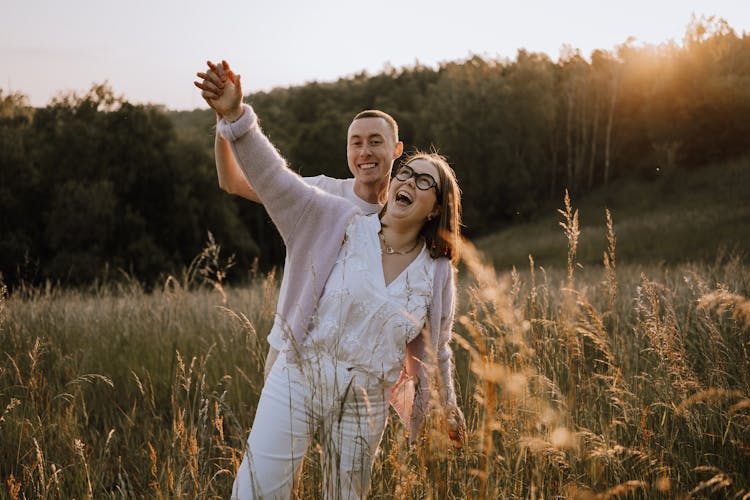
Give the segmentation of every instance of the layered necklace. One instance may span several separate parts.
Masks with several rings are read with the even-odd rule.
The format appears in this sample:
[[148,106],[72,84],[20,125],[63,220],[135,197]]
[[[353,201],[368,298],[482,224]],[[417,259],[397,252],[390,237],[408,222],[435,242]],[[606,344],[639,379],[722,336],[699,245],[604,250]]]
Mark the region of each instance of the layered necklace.
[[385,253],[390,255],[395,254],[401,255],[405,255],[409,254],[416,249],[420,242],[422,238],[417,238],[413,246],[407,250],[397,250],[388,244],[383,234],[382,228],[378,233],[381,241],[383,245]]

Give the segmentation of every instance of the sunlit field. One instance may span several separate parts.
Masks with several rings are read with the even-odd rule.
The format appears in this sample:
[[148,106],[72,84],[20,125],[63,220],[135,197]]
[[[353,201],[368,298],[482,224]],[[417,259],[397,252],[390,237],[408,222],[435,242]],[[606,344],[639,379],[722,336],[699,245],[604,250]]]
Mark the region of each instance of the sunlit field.
[[[470,432],[463,450],[453,450],[445,437],[442,416],[437,412],[417,445],[409,446],[403,425],[392,415],[373,473],[371,498],[750,498],[750,268],[744,255],[729,252],[701,262],[672,265],[629,264],[618,258],[615,225],[606,222],[600,262],[578,265],[579,226],[575,209],[568,204],[560,211],[568,258],[542,268],[531,259],[522,269],[494,269],[469,250],[458,277],[461,284],[454,343],[457,379]],[[247,287],[235,288],[224,283],[218,247],[210,244],[187,271],[148,293],[128,279],[99,283],[83,291],[20,288],[0,302],[0,470],[3,498],[228,498],[263,383],[263,362],[277,295],[277,276],[256,274]],[[297,497],[320,498],[321,478],[316,449],[308,455]]]

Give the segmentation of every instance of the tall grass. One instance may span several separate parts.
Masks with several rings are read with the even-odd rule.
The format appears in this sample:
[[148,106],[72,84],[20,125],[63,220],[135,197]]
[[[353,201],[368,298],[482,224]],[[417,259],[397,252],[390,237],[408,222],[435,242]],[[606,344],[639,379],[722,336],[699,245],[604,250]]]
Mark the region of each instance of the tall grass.
[[[530,257],[528,268],[498,273],[469,248],[461,274],[460,304],[455,333],[456,374],[468,425],[468,444],[455,451],[446,437],[444,417],[437,411],[417,446],[409,445],[403,427],[392,417],[374,467],[372,498],[607,498],[626,496],[645,498],[750,498],[750,277],[750,270],[742,255],[718,255],[713,263],[637,266],[617,260],[615,227],[609,212],[601,266],[579,265],[577,257],[579,235],[577,213],[566,199],[561,222],[568,241],[568,258],[555,268],[538,267]],[[133,281],[99,287],[80,293],[51,287],[2,294],[0,309],[0,474],[3,498],[227,498],[263,382],[264,334],[271,326],[277,291],[274,275],[256,277],[250,286],[235,289],[222,284],[221,265],[207,253],[179,277],[148,293]],[[320,497],[321,480],[315,451],[307,459],[297,496]]]

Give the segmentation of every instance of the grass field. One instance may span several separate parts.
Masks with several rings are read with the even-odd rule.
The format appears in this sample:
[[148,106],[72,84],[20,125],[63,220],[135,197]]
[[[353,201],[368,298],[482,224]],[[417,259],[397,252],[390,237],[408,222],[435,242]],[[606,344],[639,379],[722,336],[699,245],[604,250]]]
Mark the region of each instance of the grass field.
[[[460,451],[450,449],[437,412],[418,446],[408,446],[402,425],[392,417],[373,471],[372,498],[750,498],[750,266],[741,251],[715,252],[707,259],[683,259],[667,265],[668,256],[628,261],[632,235],[651,224],[656,238],[671,239],[665,228],[678,225],[667,207],[648,221],[634,203],[623,207],[612,202],[614,223],[606,224],[603,208],[599,231],[580,225],[574,207],[565,208],[552,225],[544,222],[478,243],[484,252],[514,261],[517,272],[504,265],[494,268],[469,255],[461,269],[460,307],[455,332],[456,375],[469,430],[467,447]],[[278,285],[274,276],[256,276],[250,285],[236,289],[221,282],[213,255],[148,294],[132,280],[101,284],[84,291],[20,288],[0,301],[0,473],[2,498],[227,498],[261,389],[266,334],[272,321]],[[298,494],[300,498],[320,497],[321,480],[316,452],[310,452]],[[546,241],[557,249],[541,256],[542,268],[527,257]],[[747,221],[744,205],[731,215]],[[717,226],[715,217],[703,209],[708,225]]]
[[[620,181],[606,188],[601,188],[574,202],[580,213],[581,235],[577,260],[583,264],[601,264],[603,248],[607,247],[605,209],[611,210],[618,239],[617,251],[621,262],[650,264],[713,260],[717,253],[750,252],[750,157],[731,163],[684,172],[650,182]],[[556,211],[557,204],[542,209],[542,216],[531,223],[518,225],[477,240],[476,244],[490,259],[497,269],[527,266],[529,253],[541,266],[560,265],[567,252],[567,242],[558,225],[560,218]]]

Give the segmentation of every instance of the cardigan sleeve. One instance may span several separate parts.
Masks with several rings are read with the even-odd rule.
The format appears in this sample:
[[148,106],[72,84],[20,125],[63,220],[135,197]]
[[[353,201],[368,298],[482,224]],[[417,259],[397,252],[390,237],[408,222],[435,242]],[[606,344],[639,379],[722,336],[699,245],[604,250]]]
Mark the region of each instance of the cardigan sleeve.
[[[412,366],[417,367],[407,380],[411,385],[412,392],[408,392],[409,386],[403,382],[398,395],[403,398],[405,394],[413,394],[413,403],[407,407],[409,412],[398,413],[402,418],[407,417],[411,440],[415,439],[422,427],[430,406],[431,398],[430,378],[438,375],[440,401],[447,409],[457,407],[457,402],[454,385],[453,353],[450,344],[452,334],[456,292],[454,280],[454,268],[448,259],[441,258],[437,262],[431,309],[429,315],[428,325],[418,337],[407,345],[407,356],[412,356],[418,360]],[[431,366],[433,362],[438,366]]]
[[445,259],[442,263],[445,269],[445,279],[442,286],[442,302],[437,341],[436,354],[441,384],[441,397],[444,404],[457,406],[454,384],[454,370],[453,353],[450,344],[453,329],[456,293],[454,270],[451,264]]
[[229,142],[233,152],[244,174],[253,187],[287,245],[294,236],[297,225],[305,222],[305,232],[311,232],[316,229],[323,231],[326,223],[330,223],[332,217],[351,216],[353,207],[350,202],[324,192],[308,184],[297,174],[289,169],[286,162],[260,128],[256,114],[249,105],[243,104],[244,114],[235,122],[229,123],[222,119],[219,124],[219,131]]

